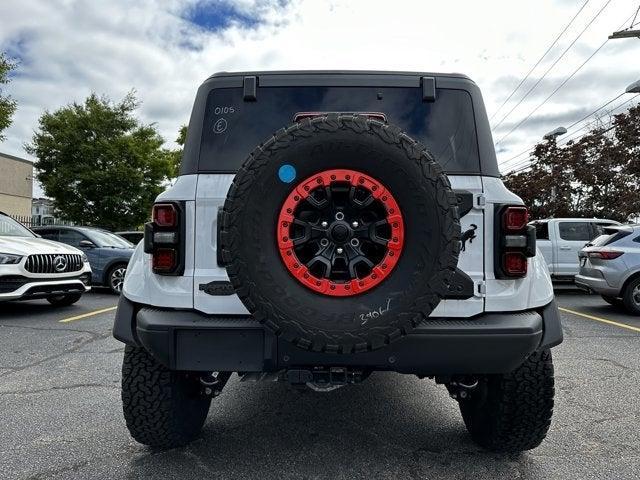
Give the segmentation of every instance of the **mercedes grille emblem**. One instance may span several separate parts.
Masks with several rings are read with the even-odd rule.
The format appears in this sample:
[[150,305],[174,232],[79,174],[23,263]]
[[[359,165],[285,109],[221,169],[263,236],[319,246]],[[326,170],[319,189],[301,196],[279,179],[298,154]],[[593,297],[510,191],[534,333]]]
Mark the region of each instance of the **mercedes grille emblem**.
[[67,265],[67,261],[65,257],[61,256],[56,256],[53,260],[53,262],[54,268],[56,272],[62,272],[66,269]]

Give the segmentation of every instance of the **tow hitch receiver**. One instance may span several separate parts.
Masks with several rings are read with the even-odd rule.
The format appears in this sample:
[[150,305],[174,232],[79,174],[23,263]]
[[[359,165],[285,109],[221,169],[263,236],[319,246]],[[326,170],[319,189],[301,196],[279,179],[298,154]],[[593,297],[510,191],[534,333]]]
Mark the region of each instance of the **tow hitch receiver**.
[[357,370],[348,370],[343,367],[318,367],[309,369],[291,369],[286,372],[286,379],[291,385],[312,384],[322,386],[339,386],[361,382],[365,377],[363,371]]

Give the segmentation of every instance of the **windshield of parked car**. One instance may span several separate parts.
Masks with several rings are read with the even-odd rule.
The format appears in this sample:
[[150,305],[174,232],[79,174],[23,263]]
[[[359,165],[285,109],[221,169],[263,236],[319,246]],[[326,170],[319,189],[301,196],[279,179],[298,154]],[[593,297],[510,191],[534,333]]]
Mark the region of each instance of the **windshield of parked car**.
[[30,230],[11,218],[5,215],[0,215],[0,236],[15,237],[27,237],[31,238],[36,237]]
[[436,101],[432,102],[423,101],[421,88],[397,87],[266,87],[260,89],[259,99],[254,102],[243,102],[243,88],[214,89],[207,100],[200,155],[199,172],[235,173],[252,150],[267,139],[276,131],[292,123],[296,112],[379,112],[385,115],[389,123],[396,125],[417,140],[425,144],[448,173],[480,173],[480,165],[472,99],[467,91],[452,89],[437,89]]
[[102,230],[91,230],[85,232],[97,246],[101,247],[122,248],[132,248],[135,246],[125,239],[113,233]]

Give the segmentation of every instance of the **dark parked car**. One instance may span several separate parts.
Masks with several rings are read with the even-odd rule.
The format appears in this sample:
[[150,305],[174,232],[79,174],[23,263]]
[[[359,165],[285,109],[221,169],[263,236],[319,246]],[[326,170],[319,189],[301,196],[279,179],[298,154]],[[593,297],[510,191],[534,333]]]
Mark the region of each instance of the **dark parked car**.
[[113,233],[99,228],[87,227],[49,226],[45,227],[34,227],[33,231],[46,239],[57,241],[79,248],[87,254],[92,270],[92,284],[97,285],[103,285],[109,287],[115,294],[120,294],[124,280],[128,262],[134,251],[134,245],[123,238]]
[[118,235],[124,238],[128,241],[135,245],[136,245],[142,240],[144,236],[144,232],[140,231],[122,231],[120,232],[114,232]]

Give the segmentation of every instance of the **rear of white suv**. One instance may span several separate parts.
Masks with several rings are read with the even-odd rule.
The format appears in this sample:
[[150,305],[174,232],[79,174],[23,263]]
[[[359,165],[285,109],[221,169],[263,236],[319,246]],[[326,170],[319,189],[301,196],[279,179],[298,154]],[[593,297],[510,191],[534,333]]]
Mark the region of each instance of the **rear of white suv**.
[[28,229],[4,214],[0,213],[0,301],[40,299],[47,299],[51,304],[59,306],[69,305],[79,300],[82,294],[90,290],[91,269],[85,254],[76,248],[60,243],[39,238]]
[[[487,118],[477,85],[462,75],[364,72],[261,72],[214,75],[201,86],[194,105],[181,170],[177,183],[157,198],[144,240],[131,259],[114,326],[114,336],[127,344],[123,365],[123,404],[129,432],[141,443],[163,447],[182,445],[194,438],[205,420],[211,398],[219,394],[233,371],[247,380],[277,379],[323,391],[363,380],[373,371],[384,370],[435,378],[459,401],[464,421],[475,440],[489,450],[516,451],[537,447],[549,428],[553,399],[553,369],[549,349],[563,340],[547,266],[535,246],[535,228],[527,226],[528,210],[500,181]],[[159,406],[140,410],[141,403]]]

